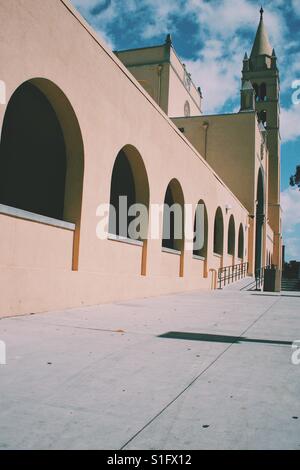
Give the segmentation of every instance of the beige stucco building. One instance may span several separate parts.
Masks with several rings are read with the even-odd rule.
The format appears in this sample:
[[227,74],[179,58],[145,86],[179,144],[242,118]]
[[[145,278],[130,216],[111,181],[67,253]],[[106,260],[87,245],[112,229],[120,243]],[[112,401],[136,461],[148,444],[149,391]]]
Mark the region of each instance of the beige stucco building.
[[[275,54],[270,48],[262,16],[251,56],[244,59],[240,112],[236,114],[211,116],[204,115],[201,90],[195,87],[188,72],[175,53],[170,35],[162,46],[112,53],[67,0],[10,0],[0,2],[1,67],[0,228],[3,242],[0,248],[0,317],[191,290],[216,288],[220,268],[236,265],[247,267],[250,276],[258,269],[271,263],[281,267],[281,241],[279,185],[280,139],[279,128],[279,78]],[[181,238],[173,237],[177,216],[170,214],[171,235],[168,239],[164,232],[167,212],[162,214],[154,237],[152,208],[165,203],[167,208],[177,202],[185,216],[178,225],[194,228],[194,218],[188,218],[188,207],[195,211],[199,203],[203,209],[203,246],[196,250],[183,232]],[[140,219],[141,235],[137,238],[132,237],[128,229],[132,214],[125,218],[125,231],[121,223],[112,228],[111,216],[102,236],[103,206],[113,203],[119,216],[122,212],[119,196],[126,196],[131,205],[139,202],[150,211]]]

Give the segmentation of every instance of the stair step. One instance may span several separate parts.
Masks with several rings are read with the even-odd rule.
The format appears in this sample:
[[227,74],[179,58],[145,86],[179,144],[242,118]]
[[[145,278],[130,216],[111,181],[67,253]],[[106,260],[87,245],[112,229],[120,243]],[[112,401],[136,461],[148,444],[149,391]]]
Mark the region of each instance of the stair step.
[[295,287],[291,288],[287,287],[281,287],[281,290],[287,290],[287,291],[289,290],[300,291],[300,287]]
[[292,286],[296,286],[300,284],[299,282],[282,282],[282,285]]
[[293,279],[283,278],[282,281],[281,286],[281,290],[284,291],[291,291],[296,292],[300,291],[300,280],[298,279]]
[[299,285],[300,283],[300,282],[282,282],[283,285]]

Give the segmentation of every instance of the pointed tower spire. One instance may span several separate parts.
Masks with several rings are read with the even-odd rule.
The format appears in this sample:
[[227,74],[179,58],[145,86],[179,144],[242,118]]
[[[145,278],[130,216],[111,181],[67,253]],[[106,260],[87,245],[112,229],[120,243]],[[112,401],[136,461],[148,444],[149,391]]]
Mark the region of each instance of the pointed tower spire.
[[[281,144],[280,131],[280,74],[276,64],[276,60],[275,51],[272,51],[264,23],[265,15],[261,8],[259,24],[249,63],[249,69],[247,65],[248,61],[243,61],[241,100],[241,113],[252,112],[252,108],[256,111],[258,118],[261,135],[261,143],[266,143],[268,151],[268,158],[269,162],[266,166],[266,182],[268,198],[268,204],[273,209],[268,211],[269,224],[276,235],[274,237],[273,253],[276,260],[274,263],[280,265],[281,259],[281,233],[280,184],[280,148]],[[265,152],[265,147],[261,146],[261,158],[264,158]],[[249,83],[250,81],[254,90],[251,90]]]
[[260,11],[261,19],[263,19],[264,10],[262,6],[261,7]]
[[274,69],[278,70],[277,67],[277,58],[276,53],[274,48],[273,48],[271,60],[271,68]]
[[249,60],[247,52],[246,52],[244,57],[243,64],[243,71],[248,71],[250,70],[249,66],[250,68]]
[[259,56],[266,56],[264,55],[271,56],[272,54],[272,48],[270,44],[268,35],[267,31],[265,27],[264,20],[263,16],[264,12],[263,8],[261,8],[260,13],[260,20],[259,24],[254,43],[251,54],[251,59],[256,58]]

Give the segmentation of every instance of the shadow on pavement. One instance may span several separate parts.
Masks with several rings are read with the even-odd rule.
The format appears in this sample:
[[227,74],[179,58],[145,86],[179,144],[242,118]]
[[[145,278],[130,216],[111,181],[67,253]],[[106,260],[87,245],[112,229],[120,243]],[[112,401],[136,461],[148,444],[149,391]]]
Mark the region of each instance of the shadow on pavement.
[[285,345],[290,346],[294,343],[290,341],[273,340],[261,339],[254,339],[245,337],[209,334],[184,332],[168,332],[158,336],[158,337],[163,338],[184,340],[191,341],[213,342],[222,343],[239,343],[237,344],[246,343],[272,344],[277,345]]

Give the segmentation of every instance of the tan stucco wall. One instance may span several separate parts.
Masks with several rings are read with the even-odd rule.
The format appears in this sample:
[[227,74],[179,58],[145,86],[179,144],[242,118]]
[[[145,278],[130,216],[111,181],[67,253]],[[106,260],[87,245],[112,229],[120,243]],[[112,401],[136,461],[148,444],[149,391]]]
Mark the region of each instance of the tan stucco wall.
[[169,97],[168,116],[173,117],[184,116],[184,107],[186,100],[190,106],[190,116],[198,116],[202,113],[201,108],[202,104],[202,100],[199,93],[192,80],[191,80],[189,88],[185,85],[185,76],[188,72],[179,59],[174,49],[171,47],[170,56],[170,64]]
[[[28,221],[17,221],[6,215],[1,215],[1,231],[7,251],[0,251],[0,316],[58,309],[209,287],[212,279],[203,277],[203,262],[193,259],[191,252],[186,251],[184,258],[184,277],[179,277],[180,256],[161,252],[161,240],[148,240],[147,276],[140,276],[142,248],[110,240],[100,241],[96,236],[96,210],[99,204],[109,202],[112,169],[118,152],[127,144],[135,146],[142,156],[148,176],[151,202],[162,204],[167,186],[171,179],[177,178],[181,185],[186,203],[196,204],[202,198],[207,206],[209,230],[207,270],[217,265],[213,252],[213,228],[215,212],[219,205],[224,213],[224,250],[226,250],[229,215],[233,214],[237,228],[248,223],[248,212],[214,172],[115,57],[96,37],[68,3],[60,0],[12,0],[0,3],[0,25],[1,37],[0,60],[4,65],[1,78],[6,83],[8,99],[20,84],[35,77],[45,78],[55,83],[66,95],[73,107],[81,129],[84,146],[84,177],[78,271],[71,271],[71,232]],[[0,106],[0,124],[4,120],[5,106]],[[232,206],[230,214],[225,213],[225,204]],[[245,246],[248,242],[246,231]]]
[[[273,179],[270,180],[269,169],[269,153],[257,121],[256,111],[229,115],[219,115],[172,119],[179,128],[184,129],[184,134],[200,153],[205,156],[206,160],[223,180],[248,210],[251,216],[255,216],[256,206],[258,173],[260,168],[264,176],[264,189],[265,219],[263,241],[263,265],[267,264],[267,251],[274,253],[274,264],[281,267],[281,231],[279,227],[280,213],[280,205],[269,204],[269,188],[272,183]],[[254,224],[249,221],[249,239],[250,273],[254,273],[255,233],[255,218]],[[275,233],[272,250],[268,244],[268,251],[265,246],[267,242],[266,227],[267,220]],[[277,200],[281,197],[278,193]]]
[[156,102],[167,115],[168,110],[169,98],[168,92],[169,84],[169,77],[170,69],[168,64],[163,64],[159,66],[155,64],[155,65],[144,66],[134,67],[136,66],[128,67],[128,69],[133,75],[140,84],[145,90]]
[[[168,103],[169,101],[168,110],[168,116],[175,117],[184,115],[184,107],[186,102],[188,102],[190,107],[190,116],[197,116],[201,115],[199,104],[199,96],[197,101],[194,96],[188,92],[181,79],[181,78],[172,67],[170,67],[169,90],[169,96]],[[191,90],[192,92],[192,85]]]
[[0,251],[1,266],[40,269],[71,270],[72,264],[73,231],[63,229],[3,215],[0,215],[0,228],[2,239],[6,242],[1,244]]
[[[274,244],[274,233],[269,224],[267,224],[267,232],[266,247],[267,255],[268,253],[271,257],[271,260],[273,260]],[[266,264],[268,264],[268,258],[267,256]]]
[[[170,60],[172,67],[178,76],[181,82],[184,83],[186,73],[189,73],[189,71],[180,59],[177,54],[174,48],[175,47],[172,47],[170,53]],[[198,108],[202,109],[201,108],[202,99],[200,95],[197,87],[193,81],[193,77],[191,75],[190,78],[191,79],[190,84],[189,93],[195,102]],[[173,99],[176,99],[176,96],[173,96]]]
[[184,111],[185,103],[188,102],[190,106],[190,116],[197,116],[201,114],[201,103],[202,99],[192,79],[188,87],[185,81],[188,72],[176,53],[174,47],[169,43],[165,43],[164,45],[138,49],[134,49],[122,51],[115,51],[116,55],[150,95],[169,117],[175,117],[184,115]]
[[[255,178],[256,162],[255,156],[260,154],[260,144],[261,142],[255,112],[251,113],[243,113],[227,115],[200,116],[188,119],[183,118],[173,119],[173,122],[180,128],[184,128],[184,134],[193,144],[198,151],[205,157],[208,162],[249,211],[253,213],[254,207],[254,192],[255,188],[253,183]],[[207,131],[204,125],[208,124]]]
[[126,51],[116,51],[117,56],[127,68],[130,72],[155,101],[163,110],[168,115],[169,81],[170,48],[166,45],[161,45],[161,46],[138,49],[134,49]]

